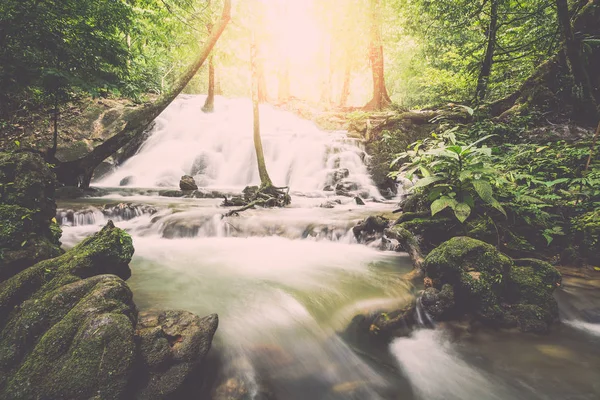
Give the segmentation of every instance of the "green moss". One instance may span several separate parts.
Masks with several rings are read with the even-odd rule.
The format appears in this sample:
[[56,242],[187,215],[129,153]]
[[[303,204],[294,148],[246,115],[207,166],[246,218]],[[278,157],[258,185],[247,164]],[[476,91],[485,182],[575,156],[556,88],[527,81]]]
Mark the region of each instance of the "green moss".
[[431,278],[435,287],[439,288],[448,284],[452,285],[457,308],[463,313],[471,314],[492,326],[505,327],[519,326],[521,330],[528,332],[545,332],[558,316],[558,308],[552,294],[560,282],[561,277],[557,270],[548,263],[534,259],[512,260],[489,244],[468,237],[456,237],[444,243],[430,253],[425,259],[424,266],[427,276]]
[[14,248],[21,245],[29,236],[33,229],[33,224],[32,217],[34,213],[33,211],[17,205],[12,205],[0,204],[0,220],[2,223],[0,226],[0,248]]

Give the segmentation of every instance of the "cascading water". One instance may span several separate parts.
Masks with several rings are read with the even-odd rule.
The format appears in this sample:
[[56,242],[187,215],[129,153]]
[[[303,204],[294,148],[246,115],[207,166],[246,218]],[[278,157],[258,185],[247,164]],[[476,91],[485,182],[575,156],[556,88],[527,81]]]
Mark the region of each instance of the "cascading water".
[[[212,352],[219,357],[216,387],[217,398],[294,400],[397,399],[407,400],[454,399],[599,399],[600,393],[596,372],[600,369],[600,347],[588,346],[593,320],[580,318],[596,315],[592,304],[577,306],[571,323],[580,330],[564,324],[556,332],[542,338],[523,335],[471,332],[456,340],[445,333],[444,324],[433,324],[419,302],[416,317],[418,328],[436,326],[435,330],[421,329],[393,342],[384,357],[378,348],[356,348],[340,338],[355,316],[390,311],[413,300],[415,289],[400,276],[413,268],[407,255],[357,244],[350,228],[369,215],[390,214],[396,204],[370,201],[360,207],[351,197],[335,196],[336,191],[380,199],[367,173],[366,156],[356,141],[347,140],[342,133],[327,133],[289,113],[262,106],[262,130],[268,169],[275,185],[290,185],[293,196],[292,205],[283,209],[251,209],[234,218],[223,218],[219,198],[170,198],[157,195],[156,187],[177,187],[182,174],[193,174],[200,186],[238,191],[246,185],[258,183],[251,129],[250,101],[217,99],[215,114],[202,114],[203,96],[180,96],[159,118],[154,132],[134,156],[98,184],[104,186],[101,197],[60,204],[57,219],[63,226],[63,244],[71,247],[112,219],[132,235],[136,252],[131,263],[132,276],[128,281],[140,310],[151,308],[185,309],[200,315],[218,312],[220,321]],[[588,326],[576,325],[584,319]],[[130,188],[117,189],[122,183]]]
[[[252,131],[253,127],[251,102],[246,99],[232,99],[216,98],[215,113],[204,114],[201,110],[206,96],[182,95],[161,114],[151,135],[135,156],[128,160],[111,175],[101,180],[97,185],[115,187],[119,185],[141,187],[177,187],[182,174],[193,175],[199,187],[238,188],[260,183],[256,162]],[[339,190],[354,192],[363,196],[377,198],[381,197],[371,180],[365,165],[366,154],[357,140],[347,138],[343,132],[323,132],[312,123],[287,112],[278,110],[268,105],[261,105],[261,133],[267,167],[273,183],[278,186],[289,186],[292,191],[305,193],[318,192],[328,189],[335,190],[337,185],[341,185]]]

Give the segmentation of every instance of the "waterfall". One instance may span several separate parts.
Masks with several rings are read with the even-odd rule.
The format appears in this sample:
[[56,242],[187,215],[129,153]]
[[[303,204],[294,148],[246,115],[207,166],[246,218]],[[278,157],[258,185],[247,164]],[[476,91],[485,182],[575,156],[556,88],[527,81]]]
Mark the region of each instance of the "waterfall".
[[[250,100],[217,98],[214,113],[205,114],[201,110],[206,96],[201,95],[181,95],[157,119],[153,132],[137,153],[109,175],[94,184],[108,187],[127,186],[153,188],[158,187],[177,187],[182,175],[193,175],[199,187],[218,188],[239,188],[260,183],[256,162],[252,132],[252,116]],[[381,198],[369,175],[366,165],[368,158],[359,140],[348,138],[344,132],[325,132],[317,128],[315,124],[289,112],[278,110],[269,105],[261,105],[261,133],[267,167],[273,183],[278,186],[289,186],[293,191],[307,193],[325,191],[349,192],[363,197]]]

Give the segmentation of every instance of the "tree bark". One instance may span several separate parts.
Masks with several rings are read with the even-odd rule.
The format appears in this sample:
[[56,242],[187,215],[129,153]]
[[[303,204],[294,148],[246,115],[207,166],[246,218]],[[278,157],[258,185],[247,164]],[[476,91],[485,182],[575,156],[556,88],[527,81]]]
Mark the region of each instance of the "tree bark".
[[93,172],[99,164],[133,139],[144,133],[145,128],[168,107],[183,90],[208,58],[212,50],[231,19],[231,0],[224,0],[223,10],[219,21],[207,39],[196,60],[189,68],[187,72],[179,79],[173,89],[163,95],[155,102],[132,114],[129,118],[125,126],[121,131],[98,146],[91,152],[82,158],[68,162],[61,162],[55,159],[49,160],[56,165],[55,172],[60,183],[70,186],[79,186],[83,188],[89,187]]
[[288,57],[284,56],[283,64],[279,72],[278,77],[278,103],[283,104],[287,103],[290,97],[290,61]]
[[261,137],[260,134],[260,117],[259,113],[260,91],[260,81],[256,42],[254,32],[252,33],[251,52],[251,77],[253,116],[253,136],[261,185],[261,189],[272,187],[272,182],[268,174],[265,161]]
[[383,47],[381,33],[381,5],[380,0],[370,0],[370,32],[369,55],[373,79],[373,96],[371,100],[364,108],[368,110],[380,110],[392,104],[385,84]]
[[485,99],[492,68],[497,36],[498,26],[498,9],[500,0],[492,0],[491,3],[490,16],[490,23],[488,29],[487,45],[479,76],[478,79],[476,91],[476,102],[479,103]]
[[572,30],[569,10],[567,0],[556,0],[558,21],[563,35],[565,52],[567,59],[567,63],[575,84],[574,97],[579,103],[577,110],[582,113],[583,118],[597,119],[598,115],[597,105],[594,98],[589,77],[585,67],[581,40],[575,37]]
[[202,111],[206,113],[212,113],[214,110],[215,83],[215,75],[214,60],[214,56],[211,55],[209,59],[208,84],[208,93],[207,98],[203,107]]
[[341,93],[339,104],[340,107],[345,107],[350,93],[350,84],[352,68],[352,63],[350,57],[346,56],[345,68]]

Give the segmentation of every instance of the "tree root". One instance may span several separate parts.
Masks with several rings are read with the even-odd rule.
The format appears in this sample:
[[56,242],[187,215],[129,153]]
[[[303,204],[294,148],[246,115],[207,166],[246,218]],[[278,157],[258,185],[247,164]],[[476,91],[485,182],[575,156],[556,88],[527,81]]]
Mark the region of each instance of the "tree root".
[[290,204],[291,200],[289,193],[289,187],[277,187],[270,185],[262,187],[250,186],[245,188],[243,191],[243,196],[235,196],[228,200],[226,196],[221,206],[227,207],[234,206],[241,206],[222,215],[222,218],[234,216],[238,216],[242,212],[257,206],[268,208],[279,207],[284,207]]

